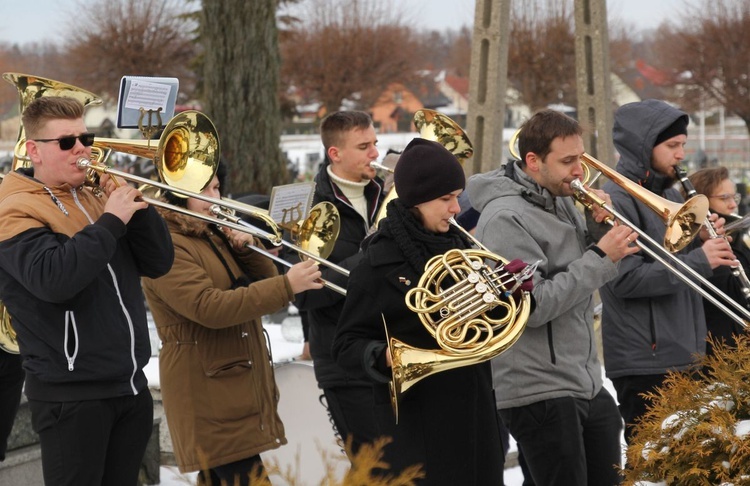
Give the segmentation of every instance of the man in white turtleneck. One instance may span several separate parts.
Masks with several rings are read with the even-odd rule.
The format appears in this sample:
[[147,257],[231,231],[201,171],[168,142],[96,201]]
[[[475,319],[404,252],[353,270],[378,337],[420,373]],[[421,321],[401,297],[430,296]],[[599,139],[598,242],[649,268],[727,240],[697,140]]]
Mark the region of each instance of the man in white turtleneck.
[[[358,111],[342,111],[329,114],[321,123],[320,130],[326,158],[315,178],[316,184],[314,204],[327,200],[337,206],[341,219],[341,229],[329,261],[351,270],[360,259],[359,246],[373,225],[384,196],[383,184],[370,164],[378,158],[377,138],[371,117],[366,113]],[[356,453],[360,445],[380,436],[371,413],[372,397],[371,384],[348,376],[336,363],[331,354],[331,345],[345,297],[328,288],[300,293],[295,304],[302,311],[307,313],[309,345],[317,381],[325,396],[328,409],[339,434],[344,441],[351,440],[351,448],[347,453]],[[323,278],[344,287],[348,284],[345,276],[322,266]]]

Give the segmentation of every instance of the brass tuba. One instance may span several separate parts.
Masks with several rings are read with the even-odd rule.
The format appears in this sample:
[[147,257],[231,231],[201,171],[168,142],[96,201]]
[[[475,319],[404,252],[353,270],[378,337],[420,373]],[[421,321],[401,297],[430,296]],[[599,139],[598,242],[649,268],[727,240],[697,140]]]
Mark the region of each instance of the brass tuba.
[[[438,142],[451,152],[461,164],[473,155],[473,147],[467,134],[457,123],[448,117],[434,110],[426,109],[420,109],[414,115],[413,121],[421,138]],[[397,197],[394,184],[388,191],[376,216],[375,226],[386,216],[388,202]],[[391,170],[373,162],[372,167],[380,169]]]
[[[58,81],[33,75],[11,72],[6,72],[2,76],[5,80],[16,87],[19,93],[19,114],[22,115],[28,105],[36,99],[45,96],[51,96],[72,97],[81,102],[84,106],[101,104],[102,100],[99,96],[77,87]],[[20,124],[18,139],[14,151],[14,158],[11,170],[28,166],[29,162],[26,153],[25,143],[26,139],[24,126]]]

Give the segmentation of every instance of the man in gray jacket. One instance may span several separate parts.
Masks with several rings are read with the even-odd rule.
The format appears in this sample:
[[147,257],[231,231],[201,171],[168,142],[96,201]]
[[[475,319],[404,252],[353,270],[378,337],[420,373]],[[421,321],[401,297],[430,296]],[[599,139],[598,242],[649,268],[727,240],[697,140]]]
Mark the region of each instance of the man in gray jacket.
[[[598,359],[593,324],[593,292],[617,275],[617,261],[639,249],[630,243],[638,236],[626,226],[614,226],[594,245],[589,244],[584,219],[569,196],[574,194],[569,183],[584,176],[580,158],[584,152],[582,129],[576,121],[556,111],[545,110],[535,114],[521,128],[518,139],[521,159],[489,173],[476,175],[469,180],[468,189],[472,205],[481,213],[475,236],[491,250],[506,258],[540,262],[534,277],[533,295],[537,305],[517,343],[492,362],[498,413],[523,452],[535,483],[547,485],[612,485],[620,482],[616,467],[621,461],[620,437],[622,425],[614,400],[604,387],[601,366]],[[598,207],[592,216],[600,224],[609,213]],[[596,191],[599,196],[608,199],[602,191]]]
[[[664,265],[642,253],[623,259],[617,277],[600,290],[603,303],[602,327],[605,369],[616,390],[621,414],[625,422],[625,439],[630,442],[635,424],[646,411],[648,403],[642,395],[661,385],[668,371],[686,370],[695,364],[695,355],[705,353],[706,326],[701,296],[681,281]],[[659,196],[671,201],[685,202],[680,193],[674,186],[677,181],[674,169],[684,158],[689,118],[687,114],[658,99],[625,104],[616,111],[613,131],[615,148],[621,156],[616,167],[617,172]],[[708,234],[704,234],[675,255],[704,277],[710,277],[714,269],[722,265],[736,266],[735,258],[727,242],[723,238],[710,239]],[[661,217],[615,183],[609,181],[603,188],[608,192],[617,211],[657,242],[663,241],[666,227]],[[716,229],[722,230],[724,220],[715,222]]]

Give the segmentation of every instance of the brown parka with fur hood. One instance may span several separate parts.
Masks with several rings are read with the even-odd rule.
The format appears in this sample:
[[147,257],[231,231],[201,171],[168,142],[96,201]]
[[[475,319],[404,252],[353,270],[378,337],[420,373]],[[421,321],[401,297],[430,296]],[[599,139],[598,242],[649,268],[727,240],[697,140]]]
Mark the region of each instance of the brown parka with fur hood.
[[[163,345],[159,355],[160,381],[164,408],[173,443],[176,462],[182,472],[203,470],[250,457],[286,443],[284,428],[277,411],[279,397],[260,317],[279,310],[294,298],[288,279],[279,275],[271,260],[249,249],[237,254],[254,282],[247,286],[232,289],[233,279],[243,274],[224,240],[211,231],[205,222],[170,211],[162,211],[169,225],[175,248],[175,260],[170,273],[158,279],[143,279],[143,287]],[[209,237],[232,271],[232,277],[209,243]]]

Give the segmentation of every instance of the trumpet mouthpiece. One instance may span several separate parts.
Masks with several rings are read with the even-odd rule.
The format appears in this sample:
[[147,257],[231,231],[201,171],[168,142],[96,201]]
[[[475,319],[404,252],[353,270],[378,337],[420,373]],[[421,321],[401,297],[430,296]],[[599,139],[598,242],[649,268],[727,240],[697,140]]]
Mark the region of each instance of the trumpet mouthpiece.
[[91,166],[91,163],[89,159],[82,157],[76,161],[76,166],[80,169],[85,169]]

